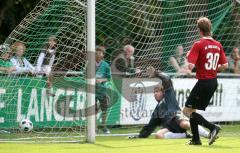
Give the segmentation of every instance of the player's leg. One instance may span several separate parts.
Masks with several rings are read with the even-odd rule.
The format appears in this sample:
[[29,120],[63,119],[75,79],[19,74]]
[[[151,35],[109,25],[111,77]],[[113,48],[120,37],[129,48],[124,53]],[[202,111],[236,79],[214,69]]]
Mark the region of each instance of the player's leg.
[[102,95],[99,101],[100,103],[100,107],[102,111],[101,117],[102,119],[103,132],[107,134],[111,133],[110,132],[110,131],[107,127],[106,123],[107,117],[107,111],[109,104],[109,97],[108,99],[107,95]]
[[[198,109],[199,110],[205,110],[209,103],[217,87],[217,80],[207,80],[203,81],[204,80],[200,81],[199,80],[199,84],[197,94],[195,99],[197,99],[198,97],[198,100],[194,100],[199,102],[195,103],[194,107]],[[211,131],[213,130],[214,126],[215,125],[209,122],[200,114],[195,111],[191,113],[192,117],[196,119],[197,123],[207,128]]]
[[174,133],[170,131],[168,133],[167,131],[164,135],[164,138],[167,139],[173,139],[188,138],[192,136],[185,132],[183,133]]
[[[189,143],[190,145],[194,144],[193,145],[197,144],[195,145],[201,145],[200,137],[199,136],[198,125],[195,120],[196,119],[192,117],[192,113],[196,111],[196,109],[191,109],[193,108],[187,107],[185,106],[183,109],[184,116],[185,115],[187,116],[191,119],[189,119],[191,130],[193,136],[191,141]],[[190,103],[189,99],[187,102]]]
[[169,132],[171,132],[166,128],[164,128],[159,130],[156,132],[156,136],[155,134],[156,139],[164,139],[165,138],[165,134]]
[[192,112],[192,116],[196,119],[196,123],[205,127],[209,129],[210,131],[209,141],[209,145],[211,145],[215,140],[218,134],[221,129],[219,126],[215,125],[212,123],[211,123],[205,119],[202,115],[197,113],[198,112],[194,112],[193,114]]
[[210,134],[203,126],[199,125],[198,126],[199,135],[205,138],[209,138],[209,134]]
[[182,111],[184,115],[188,117],[189,119],[190,117],[192,113],[192,112],[196,112],[196,109],[191,108],[187,107],[184,107]]
[[[217,88],[217,79],[210,79],[212,80],[207,80],[199,82],[201,83],[202,90],[199,96],[201,100],[201,105],[197,106],[199,110],[205,110],[205,109],[208,105],[213,95]],[[209,129],[210,131],[209,145],[211,145],[215,140],[220,129],[221,128],[211,123],[207,120],[200,114],[196,112],[193,112],[192,115],[196,120],[197,124],[201,125]]]
[[192,145],[201,145],[201,144],[198,128],[198,124],[196,120],[198,120],[191,115],[195,112],[192,112],[190,116],[190,125],[193,137],[192,136],[192,140],[187,144]]
[[179,121],[179,126],[184,129],[189,130],[190,128],[190,122],[188,120],[182,119]]
[[52,75],[51,74],[47,76],[47,87],[50,88],[52,87]]
[[177,138],[189,138],[190,135],[187,132],[187,130],[181,127],[180,128],[180,123],[181,119],[180,121],[177,116],[174,117],[168,120],[166,124],[165,123],[165,128],[169,130],[166,132],[164,131],[160,131],[160,135],[161,134],[164,132],[165,132],[163,136],[164,136],[164,138],[172,139]]
[[[209,132],[204,128],[200,125],[198,125],[198,129],[199,135],[204,137],[207,138],[209,137]],[[184,119],[179,122],[181,123],[179,123],[181,128],[188,130],[190,130],[190,122],[186,119]]]
[[[217,81],[216,79],[213,79],[209,80],[202,80],[198,81],[191,92],[189,97],[185,105],[185,107],[189,108],[183,110],[185,111],[191,108],[193,108],[201,110],[205,110],[209,103],[211,98],[213,95],[217,87]],[[191,141],[189,144],[197,144],[194,142],[200,142],[200,140],[198,132],[198,125],[202,125],[207,128],[211,131],[211,134],[214,131],[212,139],[211,139],[209,144],[211,144],[214,140],[219,130],[217,129],[215,125],[209,122],[199,114],[195,111],[192,111],[191,115],[190,113],[190,124],[193,135],[192,143]]]
[[195,85],[191,91],[186,103],[185,102],[185,107],[183,109],[183,113],[190,118],[190,123],[191,131],[193,136],[191,141],[187,144],[192,145],[201,145],[200,137],[199,135],[198,128],[198,124],[196,120],[192,114],[195,112],[196,112],[196,105],[201,102],[199,98],[200,98],[201,88],[201,84],[199,82],[201,81],[198,81]]
[[94,132],[98,133],[98,129],[97,118],[99,110],[98,102],[99,100],[97,94],[95,97],[96,102],[95,100],[95,121],[96,131]]
[[55,96],[55,94],[51,91],[53,79],[53,77],[52,73],[50,73],[46,75],[47,77],[47,82],[46,80],[47,88],[47,92],[48,96]]

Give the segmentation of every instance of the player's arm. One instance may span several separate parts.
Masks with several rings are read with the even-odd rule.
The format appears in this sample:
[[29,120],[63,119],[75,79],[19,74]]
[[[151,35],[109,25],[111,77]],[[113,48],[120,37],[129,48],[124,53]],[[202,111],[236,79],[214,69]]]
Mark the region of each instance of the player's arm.
[[191,71],[194,69],[195,65],[196,64],[189,63],[188,65],[188,69]]
[[166,90],[173,87],[171,79],[168,75],[162,72],[156,72],[157,77],[161,80],[162,80],[162,84],[165,91]]
[[42,52],[41,52],[38,58],[37,63],[36,70],[39,71],[40,71],[40,70],[42,66],[43,61],[45,57],[45,54]]
[[162,123],[161,117],[162,117],[164,116],[160,116],[158,115],[163,115],[163,113],[162,112],[158,112],[162,110],[163,105],[157,105],[154,110],[154,111],[151,116],[151,118],[148,124],[143,127],[139,134],[139,137],[142,138],[146,138],[150,135],[151,135],[154,130],[155,130],[157,126],[161,125]]
[[49,65],[51,68],[53,64],[55,59],[55,55],[56,54],[52,55],[51,59],[50,60]]
[[187,55],[188,68],[191,72],[195,66],[196,63],[199,55],[199,49],[198,42],[195,42],[192,47],[191,49],[187,54]]
[[25,58],[23,59],[25,62],[25,64],[29,72],[34,73],[35,71],[35,69],[33,65]]
[[227,69],[228,67],[228,63],[224,64],[219,64],[218,67],[218,71],[223,71]]
[[179,71],[180,69],[180,67],[176,59],[174,58],[176,57],[170,57],[169,62],[170,60],[170,64],[174,67],[176,71]]
[[9,71],[8,72],[9,68],[7,67],[0,67],[0,71],[5,72],[3,73],[8,73]]
[[159,120],[156,118],[154,118],[152,117],[147,125],[144,126],[141,130],[139,134],[139,138],[146,138],[152,134],[152,133],[156,128],[159,124],[158,125]]
[[11,58],[10,61],[11,62],[13,66],[12,71],[15,71],[20,73],[25,72],[27,72],[27,69],[24,67],[20,67],[16,59],[15,58]]
[[228,68],[228,64],[227,59],[222,46],[221,45],[220,50],[221,48],[219,61],[218,64],[219,62],[218,67],[218,71],[222,71]]

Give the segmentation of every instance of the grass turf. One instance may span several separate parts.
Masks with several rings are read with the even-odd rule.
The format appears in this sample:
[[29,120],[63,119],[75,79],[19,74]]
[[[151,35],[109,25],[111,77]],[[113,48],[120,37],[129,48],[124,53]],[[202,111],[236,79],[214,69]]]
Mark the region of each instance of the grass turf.
[[223,130],[220,134],[220,138],[212,145],[209,147],[207,139],[202,138],[203,146],[194,146],[184,145],[189,139],[173,139],[157,140],[152,137],[145,139],[132,139],[130,140],[125,137],[96,137],[96,144],[90,144],[68,143],[52,143],[48,144],[38,143],[33,143],[29,144],[23,143],[0,143],[0,153],[155,153],[159,152],[164,153],[221,153],[240,153],[240,132],[239,134],[240,128],[239,124],[234,126],[224,126]]

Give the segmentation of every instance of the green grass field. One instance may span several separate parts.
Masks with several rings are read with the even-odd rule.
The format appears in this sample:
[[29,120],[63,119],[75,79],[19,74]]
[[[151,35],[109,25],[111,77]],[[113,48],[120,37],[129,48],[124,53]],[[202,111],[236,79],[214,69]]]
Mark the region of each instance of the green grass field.
[[185,144],[189,139],[173,139],[157,140],[152,137],[145,139],[132,139],[130,140],[125,137],[96,137],[96,144],[90,144],[68,143],[20,143],[22,142],[14,143],[0,143],[0,153],[154,153],[158,152],[165,153],[240,153],[240,125],[228,126],[223,126],[223,129],[219,135],[220,137],[213,145],[209,146],[207,139],[202,138],[203,146],[190,146]]

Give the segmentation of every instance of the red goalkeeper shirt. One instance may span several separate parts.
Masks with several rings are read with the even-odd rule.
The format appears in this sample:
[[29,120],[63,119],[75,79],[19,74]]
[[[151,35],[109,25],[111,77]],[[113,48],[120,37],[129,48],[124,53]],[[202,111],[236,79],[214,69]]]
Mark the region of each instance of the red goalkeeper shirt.
[[221,64],[226,64],[227,62],[227,60],[222,46],[220,42],[217,41],[210,37],[204,37],[199,40],[200,41],[195,42],[190,51],[187,57],[189,63],[194,64],[196,68],[196,78],[202,80],[215,78],[217,77],[217,73],[218,65]]

